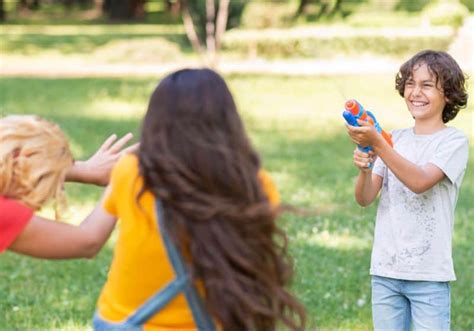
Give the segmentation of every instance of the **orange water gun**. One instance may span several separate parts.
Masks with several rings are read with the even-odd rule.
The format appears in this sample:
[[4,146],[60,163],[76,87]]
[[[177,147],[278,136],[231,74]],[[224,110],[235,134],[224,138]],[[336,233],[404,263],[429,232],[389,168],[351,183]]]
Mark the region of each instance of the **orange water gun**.
[[[375,127],[377,131],[387,142],[393,148],[393,143],[391,138],[391,134],[383,130],[373,114],[369,111],[366,111],[362,105],[354,99],[352,99],[345,102],[345,111],[343,112],[343,116],[348,124],[350,125],[359,127],[360,126],[357,122],[357,118],[358,119],[368,122]],[[370,146],[362,146],[358,145],[358,148],[362,151],[367,153],[374,149]]]

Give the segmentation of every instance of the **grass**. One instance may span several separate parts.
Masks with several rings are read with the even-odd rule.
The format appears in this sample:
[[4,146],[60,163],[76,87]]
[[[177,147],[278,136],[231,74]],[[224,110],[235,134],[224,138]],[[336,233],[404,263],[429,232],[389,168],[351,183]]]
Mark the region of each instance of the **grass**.
[[[341,109],[345,99],[355,97],[375,113],[382,125],[387,129],[409,126],[411,122],[402,100],[393,89],[393,76],[381,75],[368,76],[302,77],[235,75],[226,77],[253,142],[261,154],[265,168],[269,169],[280,189],[284,202],[315,212],[312,216],[285,215],[280,221],[288,233],[296,270],[292,289],[304,304],[308,314],[308,330],[332,330],[336,329],[357,330],[371,329],[369,263],[376,206],[360,209],[352,199],[353,183],[357,172],[351,161],[353,146],[344,131]],[[89,156],[109,133],[122,134],[129,131],[137,133],[148,99],[158,79],[110,78],[53,79],[26,78],[0,78],[0,114],[34,113],[59,123],[69,136],[75,156],[79,159]],[[90,328],[90,321],[100,289],[104,282],[112,255],[112,238],[96,259],[88,261],[41,261],[9,253],[0,256],[0,330],[86,330]],[[452,330],[472,330],[474,319],[471,310],[474,296],[473,247],[474,233],[472,199],[474,191],[474,172],[467,171],[457,205],[454,238],[454,256],[458,280],[452,284]],[[67,184],[70,206],[69,217],[75,224],[85,216],[99,196],[100,189],[77,184]],[[471,142],[469,169],[474,167],[473,104],[451,123],[467,133]],[[470,87],[469,93],[474,96],[474,89]]]

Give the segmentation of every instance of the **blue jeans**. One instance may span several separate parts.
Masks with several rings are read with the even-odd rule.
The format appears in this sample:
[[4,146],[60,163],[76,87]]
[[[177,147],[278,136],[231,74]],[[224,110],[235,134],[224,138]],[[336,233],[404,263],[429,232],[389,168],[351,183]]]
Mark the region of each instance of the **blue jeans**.
[[374,328],[375,331],[389,330],[404,331],[410,331],[411,324],[415,331],[423,330],[436,331],[446,331],[450,330],[450,286],[448,282],[416,281],[394,279],[376,276],[372,276],[372,309]]

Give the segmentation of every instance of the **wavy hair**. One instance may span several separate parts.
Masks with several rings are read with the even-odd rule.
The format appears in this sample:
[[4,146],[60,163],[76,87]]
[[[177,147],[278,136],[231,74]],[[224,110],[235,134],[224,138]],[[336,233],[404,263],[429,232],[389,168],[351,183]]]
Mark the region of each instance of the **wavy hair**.
[[65,196],[62,188],[66,171],[73,165],[73,160],[66,137],[57,125],[35,116],[22,115],[8,116],[0,119],[0,195],[21,201],[28,206],[36,210],[40,208],[53,197],[56,203],[56,217],[59,217],[59,210],[65,203]]
[[292,330],[304,329],[305,315],[303,307],[285,288],[292,275],[292,266],[287,253],[287,239],[285,234],[276,224],[277,210],[271,206],[259,180],[260,161],[248,138],[227,85],[219,75],[208,69],[186,69],[174,73],[163,79],[153,93],[143,123],[140,147],[138,152],[140,172],[144,179],[143,193],[147,189],[163,201],[167,228],[177,245],[188,259],[193,277],[204,285],[206,307],[226,330],[274,330],[278,324],[282,323]]
[[437,87],[439,81],[443,93],[447,101],[442,113],[442,120],[445,123],[455,118],[460,109],[465,108],[467,104],[468,97],[465,86],[465,76],[461,69],[454,59],[447,52],[429,50],[425,50],[418,53],[402,65],[396,76],[395,83],[396,88],[400,95],[404,98],[404,93],[406,81],[412,77],[412,73],[415,68],[422,64],[426,64],[429,70],[435,77]]

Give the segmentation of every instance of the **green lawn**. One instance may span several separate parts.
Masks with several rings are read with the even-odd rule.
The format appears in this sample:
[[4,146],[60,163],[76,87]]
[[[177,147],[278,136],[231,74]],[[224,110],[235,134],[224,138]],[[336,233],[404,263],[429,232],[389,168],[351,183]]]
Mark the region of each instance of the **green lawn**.
[[[309,320],[307,330],[332,330],[336,329],[366,330],[371,328],[369,265],[375,206],[364,209],[355,204],[352,194],[354,181],[357,171],[352,164],[352,144],[345,133],[341,111],[345,99],[354,97],[374,112],[383,126],[389,130],[411,125],[411,121],[403,102],[393,89],[393,76],[381,75],[367,76],[305,77],[237,75],[226,77],[256,148],[260,151],[264,164],[278,184],[284,202],[314,212],[313,216],[284,215],[280,221],[290,237],[290,250],[296,266],[293,290],[306,306]],[[159,78],[146,79],[122,78],[41,79],[35,78],[0,78],[0,114],[34,113],[58,122],[70,137],[74,154],[79,159],[88,157],[111,132],[122,134],[128,131],[137,132],[150,94]],[[112,252],[113,242],[112,238],[96,259],[88,261],[41,261],[8,253],[0,255],[0,330],[86,330],[90,328],[90,321],[98,294],[105,279]],[[467,110],[463,110],[452,124],[467,133],[471,143],[469,163],[457,207],[454,240],[454,256],[458,280],[452,285],[452,330],[473,329],[472,299],[474,295],[473,248],[474,232],[472,199],[474,191],[473,104]],[[67,184],[70,209],[68,216],[75,224],[89,211],[99,196],[100,189],[77,184]],[[472,86],[469,95],[474,96]]]

